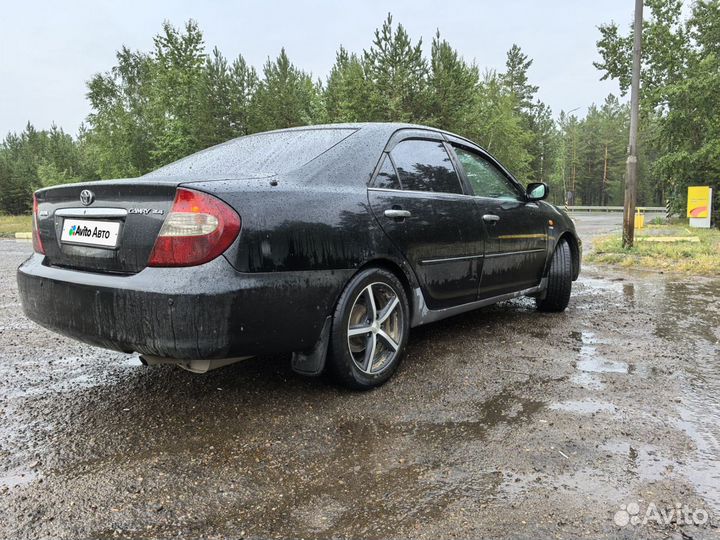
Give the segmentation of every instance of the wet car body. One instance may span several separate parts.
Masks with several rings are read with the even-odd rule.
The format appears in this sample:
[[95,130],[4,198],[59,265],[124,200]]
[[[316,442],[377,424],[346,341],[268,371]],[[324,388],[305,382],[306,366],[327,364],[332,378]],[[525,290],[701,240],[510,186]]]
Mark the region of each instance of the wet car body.
[[[409,301],[411,327],[516,296],[543,294],[552,254],[561,237],[571,246],[574,280],[580,271],[580,243],[571,221],[563,211],[541,200],[523,199],[525,191],[494,159],[470,141],[439,130],[403,124],[355,124],[298,128],[241,138],[191,156],[138,179],[106,181],[59,186],[36,192],[36,223],[44,253],[36,253],[19,267],[17,275],[23,310],[33,320],[50,329],[94,345],[153,357],[183,360],[216,359],[274,353],[292,353],[295,370],[305,373],[322,372],[333,310],[349,279],[370,265],[386,269],[399,277]],[[240,232],[222,254],[202,264],[172,267],[147,264],[179,189],[212,196],[234,210],[241,220]],[[422,141],[433,152],[447,152],[440,167],[416,174],[435,179],[455,173],[460,184],[455,193],[401,188],[392,156],[397,148],[416,146]],[[508,178],[520,194],[515,201],[476,195],[458,159],[459,151],[475,152]],[[82,219],[119,223],[118,245],[113,250],[63,242],[65,219]],[[271,135],[268,155],[252,163],[235,162],[234,144],[242,144],[256,152]],[[89,191],[93,200],[86,206],[81,196]]]

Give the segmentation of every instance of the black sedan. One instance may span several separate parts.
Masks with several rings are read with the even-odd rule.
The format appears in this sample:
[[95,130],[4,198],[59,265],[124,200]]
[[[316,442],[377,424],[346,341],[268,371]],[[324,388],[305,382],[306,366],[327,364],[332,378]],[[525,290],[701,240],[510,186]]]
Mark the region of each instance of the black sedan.
[[34,254],[17,269],[19,289],[24,312],[41,326],[94,345],[139,354],[146,363],[173,363],[199,373],[250,356],[291,352],[293,369],[303,374],[319,374],[327,368],[343,384],[362,389],[380,385],[392,375],[401,359],[410,328],[521,295],[533,296],[540,311],[563,311],[568,304],[572,283],[580,272],[580,242],[570,218],[561,210],[545,201],[548,185],[533,182],[525,189],[497,161],[470,140],[437,129],[403,124],[343,124],[290,129],[241,137],[177,161],[140,178],[62,185],[34,193]]

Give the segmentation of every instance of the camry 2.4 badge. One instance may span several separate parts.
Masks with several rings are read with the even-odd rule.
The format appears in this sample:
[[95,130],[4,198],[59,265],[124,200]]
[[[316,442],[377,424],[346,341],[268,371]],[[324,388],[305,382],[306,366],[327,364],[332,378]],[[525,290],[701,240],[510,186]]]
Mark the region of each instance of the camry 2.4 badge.
[[129,208],[128,211],[129,214],[141,214],[145,215],[150,214],[155,214],[160,215],[164,214],[164,210],[160,209],[148,208]]

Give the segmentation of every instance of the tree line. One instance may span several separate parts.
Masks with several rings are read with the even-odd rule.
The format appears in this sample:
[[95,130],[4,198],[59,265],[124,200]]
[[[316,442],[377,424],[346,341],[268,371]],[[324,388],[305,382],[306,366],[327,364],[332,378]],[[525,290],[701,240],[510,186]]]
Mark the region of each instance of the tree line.
[[[528,80],[532,59],[515,44],[508,51],[504,71],[481,70],[477,63],[468,61],[438,32],[433,36],[428,57],[423,52],[422,39],[415,40],[389,14],[365,50],[353,53],[340,46],[330,73],[320,80],[293,64],[284,48],[258,71],[240,56],[229,62],[217,48],[207,51],[200,27],[192,20],[179,29],[166,22],[148,52],[119,49],[115,66],[88,81],[89,116],[74,138],[56,126],[39,131],[29,124],[21,134],[9,133],[0,146],[0,212],[19,213],[28,211],[33,189],[78,180],[135,177],[201,149],[238,136],[292,126],[334,122],[395,121],[420,123],[446,129],[475,140],[508,167],[521,181],[548,181],[555,204],[621,204],[629,112],[628,105],[612,94],[601,104],[588,106],[585,115],[561,112],[556,118],[550,108],[537,98],[538,87]],[[684,184],[716,181],[720,136],[716,113],[720,88],[717,65],[718,33],[718,0],[696,2],[690,19],[681,21],[681,0],[649,0],[651,15],[643,81],[644,96],[641,140],[640,205],[663,204],[666,197],[675,197],[679,206]],[[619,78],[624,93],[627,89],[631,37],[612,24],[601,26],[599,68],[605,77]],[[694,92],[691,104],[686,93]]]

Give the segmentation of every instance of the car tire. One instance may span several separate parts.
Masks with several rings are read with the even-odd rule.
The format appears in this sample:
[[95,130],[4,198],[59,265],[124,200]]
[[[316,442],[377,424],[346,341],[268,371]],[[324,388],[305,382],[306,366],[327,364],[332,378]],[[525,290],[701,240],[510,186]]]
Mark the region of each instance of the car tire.
[[393,273],[379,268],[368,268],[355,275],[346,286],[337,303],[333,318],[328,354],[328,365],[332,374],[339,383],[356,390],[367,390],[382,385],[390,378],[400,363],[409,334],[409,305],[403,285]]
[[536,299],[536,305],[538,310],[542,312],[561,312],[565,310],[568,305],[571,293],[573,272],[572,263],[572,257],[569,245],[566,240],[560,240],[553,254],[547,277],[548,282],[545,295]]

